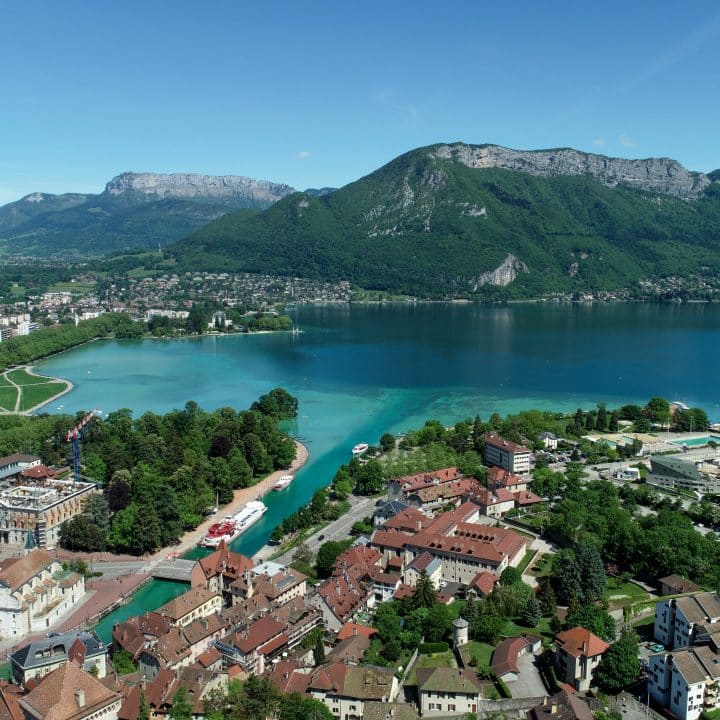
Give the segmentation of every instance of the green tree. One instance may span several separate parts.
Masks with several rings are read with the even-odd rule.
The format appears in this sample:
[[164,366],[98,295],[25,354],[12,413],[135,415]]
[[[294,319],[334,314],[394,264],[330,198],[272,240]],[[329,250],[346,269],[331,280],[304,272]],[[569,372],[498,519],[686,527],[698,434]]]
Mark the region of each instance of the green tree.
[[600,403],[597,410],[596,423],[597,429],[603,431],[607,430],[608,426],[608,419],[606,407],[604,403]]
[[327,578],[332,574],[333,566],[336,561],[338,556],[346,549],[347,544],[340,541],[327,541],[322,544],[317,551],[316,562],[316,573],[319,578]]
[[88,496],[83,513],[88,516],[91,522],[104,536],[108,531],[110,527],[110,519],[108,503],[104,495],[100,493],[93,493]]
[[386,433],[381,436],[380,441],[380,446],[383,452],[387,453],[395,449],[395,438],[391,433]]
[[170,720],[192,720],[193,714],[193,709],[190,701],[188,697],[187,689],[183,686],[180,686],[173,697],[172,704],[169,715]]
[[669,403],[666,399],[659,397],[654,397],[649,400],[645,407],[645,415],[653,422],[658,423],[663,426],[670,422],[670,410]]
[[355,476],[355,491],[360,495],[373,495],[381,492],[385,487],[382,467],[377,460],[371,460],[362,465]]
[[116,671],[120,675],[124,675],[136,672],[137,668],[130,653],[124,650],[120,650],[113,653],[112,658],[112,664]]
[[600,599],[605,591],[606,579],[603,562],[599,552],[595,547],[586,543],[580,543],[575,548],[575,562],[577,566],[581,581],[582,593],[581,597],[588,602]]
[[618,432],[619,426],[619,414],[617,410],[613,410],[611,413],[608,425],[609,432],[614,433]]
[[529,597],[521,609],[520,614],[520,620],[523,625],[527,627],[535,627],[540,622],[542,615],[540,606],[536,596],[533,592]]
[[139,706],[137,720],[150,720],[150,710],[148,702],[144,691],[141,689],[139,702]]
[[605,608],[594,605],[582,605],[577,600],[573,600],[569,607],[566,622],[566,627],[571,628],[579,626],[589,630],[599,637],[607,641],[615,640],[616,631],[615,626],[615,622]]
[[423,569],[418,579],[416,587],[412,597],[412,605],[416,608],[432,608],[437,602],[437,594],[431,580]]
[[441,603],[437,602],[428,608],[424,626],[424,634],[426,642],[438,642],[443,640],[449,633],[453,617],[449,608]]
[[501,573],[499,581],[501,585],[506,586],[514,585],[518,583],[522,582],[522,574],[516,567],[508,566]]
[[619,639],[611,645],[602,657],[595,674],[595,678],[600,686],[608,692],[616,694],[637,680],[640,670],[640,664],[638,658],[639,644],[637,634],[632,630],[623,630]]

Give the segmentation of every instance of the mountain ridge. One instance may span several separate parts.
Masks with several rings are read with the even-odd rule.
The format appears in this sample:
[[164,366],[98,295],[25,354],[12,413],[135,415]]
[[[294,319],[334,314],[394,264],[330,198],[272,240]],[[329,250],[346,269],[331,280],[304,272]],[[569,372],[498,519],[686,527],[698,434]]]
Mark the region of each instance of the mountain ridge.
[[263,209],[296,191],[288,185],[240,176],[213,176],[194,173],[148,173],[124,172],[109,180],[103,192],[96,194],[68,193],[63,194],[31,193],[16,201],[0,207],[0,249],[13,254],[52,256],[57,253],[95,256],[123,249],[147,248],[174,242],[228,212],[243,209]]
[[571,150],[516,151],[499,146],[446,143],[419,148],[399,156],[372,173],[322,198],[297,192],[250,218],[223,216],[169,249],[181,266],[212,270],[231,270],[305,276],[327,280],[348,280],[362,287],[436,297],[476,297],[483,299],[538,296],[545,293],[620,287],[651,276],[705,272],[708,267],[720,269],[720,185],[702,173],[690,172],[671,159],[625,160]]

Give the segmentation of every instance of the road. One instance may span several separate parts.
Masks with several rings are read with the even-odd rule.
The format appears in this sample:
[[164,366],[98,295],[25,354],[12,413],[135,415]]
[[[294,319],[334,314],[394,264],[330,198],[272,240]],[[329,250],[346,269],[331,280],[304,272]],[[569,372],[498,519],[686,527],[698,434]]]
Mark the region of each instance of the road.
[[[309,536],[304,543],[314,555],[324,542],[331,540],[343,540],[349,538],[352,525],[367,516],[372,516],[378,498],[358,498],[354,496],[350,498],[351,508],[345,515]],[[289,564],[292,560],[297,548],[294,548],[275,559],[282,564]],[[265,556],[265,547],[257,555]]]

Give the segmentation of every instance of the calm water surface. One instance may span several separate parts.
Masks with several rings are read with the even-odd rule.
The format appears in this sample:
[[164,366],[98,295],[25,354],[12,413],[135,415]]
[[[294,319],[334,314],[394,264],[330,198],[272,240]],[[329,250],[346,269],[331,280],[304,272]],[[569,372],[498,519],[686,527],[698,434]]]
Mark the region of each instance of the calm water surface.
[[[281,518],[309,500],[315,488],[328,484],[338,466],[349,459],[351,446],[359,442],[376,442],[384,431],[398,432],[415,427],[431,416],[447,423],[479,414],[485,419],[493,412],[504,414],[526,408],[572,410],[605,401],[608,405],[645,401],[655,394],[703,407],[715,421],[720,420],[720,374],[716,371],[720,342],[720,306],[700,304],[662,306],[646,305],[525,305],[488,307],[448,304],[419,305],[319,306],[298,307],[293,318],[303,332],[202,338],[182,340],[100,341],[50,358],[38,366],[42,372],[72,380],[76,389],[61,399],[64,412],[95,408],[107,411],[129,406],[138,415],[147,410],[164,412],[194,400],[207,410],[229,405],[241,409],[273,387],[282,386],[300,399],[299,417],[286,428],[307,444],[311,459],[288,490],[265,497],[269,509],[262,520],[234,543],[234,549],[249,554],[256,552]],[[149,586],[141,592],[153,597],[158,591]],[[172,597],[172,585],[163,592]]]

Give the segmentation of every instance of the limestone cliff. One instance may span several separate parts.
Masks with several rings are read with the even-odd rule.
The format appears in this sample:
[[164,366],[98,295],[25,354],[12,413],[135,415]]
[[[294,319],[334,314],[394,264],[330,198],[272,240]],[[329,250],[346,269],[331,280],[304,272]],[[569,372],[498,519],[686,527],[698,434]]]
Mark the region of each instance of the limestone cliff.
[[645,191],[664,194],[687,200],[698,198],[710,183],[710,178],[702,173],[688,171],[678,161],[667,158],[633,159],[613,158],[566,148],[547,150],[521,151],[494,145],[471,145],[458,143],[435,146],[430,151],[432,156],[443,159],[452,159],[472,168],[501,168],[543,177],[564,175],[568,176],[589,175],[604,185],[611,187],[622,185]]
[[125,172],[115,177],[106,184],[105,194],[114,195],[131,192],[155,196],[162,199],[169,198],[202,201],[223,202],[244,199],[270,204],[294,192],[293,188],[287,185],[240,176],[212,176],[189,173],[166,174]]

